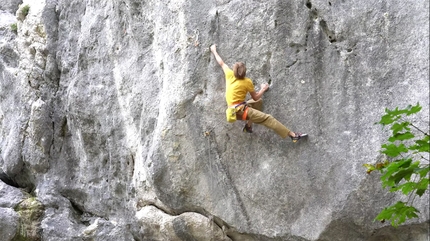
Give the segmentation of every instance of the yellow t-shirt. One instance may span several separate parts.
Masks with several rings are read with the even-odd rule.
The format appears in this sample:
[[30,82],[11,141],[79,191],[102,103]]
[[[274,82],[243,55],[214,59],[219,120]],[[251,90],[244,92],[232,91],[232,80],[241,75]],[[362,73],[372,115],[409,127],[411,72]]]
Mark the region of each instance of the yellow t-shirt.
[[229,106],[233,105],[233,103],[239,103],[245,101],[246,95],[248,92],[252,92],[256,90],[255,89],[251,79],[245,77],[244,79],[237,79],[234,75],[234,71],[229,68],[224,70],[225,74],[226,84],[226,91],[225,95],[227,104]]

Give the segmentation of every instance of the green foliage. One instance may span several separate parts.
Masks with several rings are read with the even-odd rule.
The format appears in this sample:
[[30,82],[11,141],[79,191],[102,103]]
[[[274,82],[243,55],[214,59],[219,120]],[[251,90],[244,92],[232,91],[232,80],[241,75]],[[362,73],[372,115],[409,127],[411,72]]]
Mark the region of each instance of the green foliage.
[[18,24],[14,23],[10,25],[10,29],[14,32],[17,33],[18,27],[17,29],[17,25]]
[[400,224],[403,223],[408,219],[414,218],[418,217],[417,213],[419,212],[415,207],[406,205],[404,202],[398,201],[397,203],[391,206],[384,208],[384,210],[375,218],[378,220],[391,220],[391,225],[396,227]]
[[404,109],[397,108],[394,110],[385,109],[386,114],[382,116],[380,121],[374,124],[380,124],[383,126],[389,126],[391,131],[391,135],[388,139],[388,143],[382,145],[381,152],[391,159],[375,164],[363,164],[367,169],[368,174],[377,169],[381,174],[382,188],[389,188],[390,193],[399,191],[408,197],[408,202],[403,202],[399,201],[394,205],[384,208],[375,219],[383,222],[387,220],[391,221],[391,224],[396,227],[409,219],[418,217],[419,212],[413,205],[414,198],[417,196],[422,196],[429,187],[429,163],[428,156],[430,147],[429,134],[423,131],[411,123],[403,119],[406,117],[417,113],[423,108],[418,104],[414,106],[410,105]]
[[28,5],[26,5],[22,7],[21,11],[25,17],[28,15],[30,8],[30,6]]

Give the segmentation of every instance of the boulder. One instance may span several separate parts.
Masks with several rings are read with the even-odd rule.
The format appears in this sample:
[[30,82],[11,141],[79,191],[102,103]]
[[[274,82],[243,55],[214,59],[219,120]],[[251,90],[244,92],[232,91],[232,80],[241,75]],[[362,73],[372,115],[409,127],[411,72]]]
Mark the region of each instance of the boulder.
[[[21,190],[17,188],[10,186],[6,184],[2,181],[0,181],[0,207],[5,208],[9,208],[13,209],[21,202],[29,197],[29,194],[24,192]],[[1,174],[0,172],[0,176],[1,178]]]

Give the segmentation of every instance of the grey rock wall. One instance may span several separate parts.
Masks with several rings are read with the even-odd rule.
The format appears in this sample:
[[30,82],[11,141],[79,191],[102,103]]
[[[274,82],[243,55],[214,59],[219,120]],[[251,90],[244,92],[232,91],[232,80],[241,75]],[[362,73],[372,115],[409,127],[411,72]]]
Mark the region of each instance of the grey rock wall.
[[[397,229],[372,221],[380,210],[401,197],[381,189],[378,174],[367,175],[362,165],[383,158],[378,151],[387,134],[375,124],[385,109],[420,102],[424,109],[414,121],[424,128],[428,127],[429,80],[429,4],[427,0],[394,1],[274,1],[92,1],[37,0],[25,1],[18,10],[15,1],[7,1],[0,13],[0,194],[1,235],[10,241],[26,235],[34,240],[379,240],[427,240],[429,222],[428,195],[416,200],[422,215]],[[271,79],[272,89],[264,95],[265,110],[293,130],[309,133],[309,138],[294,144],[261,126],[255,126],[252,135],[241,132],[243,122],[225,123],[224,75],[208,49],[214,42],[227,65],[241,60],[247,64],[248,75],[257,86]],[[24,215],[19,208],[25,200],[35,202]],[[31,7],[26,17],[20,9],[27,4]],[[10,24],[17,22],[18,33],[10,31]],[[22,223],[31,223],[32,229],[22,229]],[[29,218],[28,213],[34,213],[37,218]]]

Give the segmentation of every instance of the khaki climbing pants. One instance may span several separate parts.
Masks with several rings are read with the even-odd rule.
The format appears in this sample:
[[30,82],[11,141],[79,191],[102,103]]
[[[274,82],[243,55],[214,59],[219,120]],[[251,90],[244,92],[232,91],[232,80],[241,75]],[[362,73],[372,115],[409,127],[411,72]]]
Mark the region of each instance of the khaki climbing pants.
[[[283,138],[287,137],[290,130],[277,120],[271,115],[262,112],[263,104],[262,99],[255,101],[251,99],[246,102],[249,107],[246,119],[251,121],[254,123],[262,125],[268,128],[273,130],[276,133]],[[237,120],[242,120],[242,117],[244,113],[244,108],[243,108],[237,112]]]

